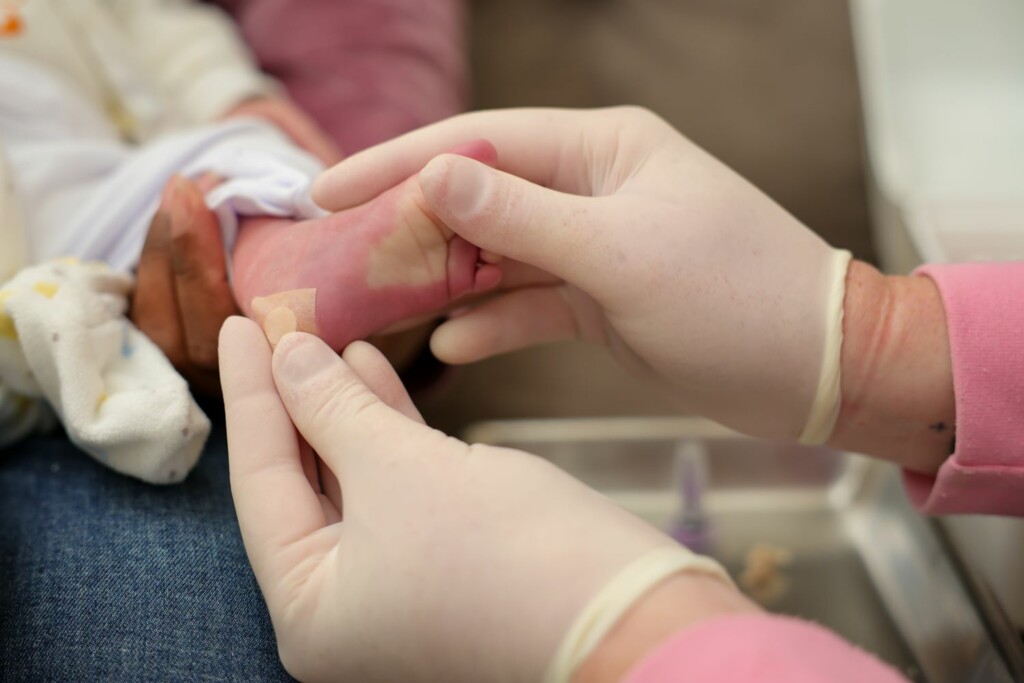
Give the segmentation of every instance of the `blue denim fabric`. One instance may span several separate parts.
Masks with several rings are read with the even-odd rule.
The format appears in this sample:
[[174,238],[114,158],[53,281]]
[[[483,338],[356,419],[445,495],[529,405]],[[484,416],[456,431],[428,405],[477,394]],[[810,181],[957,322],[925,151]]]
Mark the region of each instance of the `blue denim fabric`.
[[[134,481],[102,468],[61,436],[29,440],[0,452],[0,681],[291,681],[280,664],[270,620],[244,552],[230,496],[223,422],[216,419],[214,430],[200,463],[183,485],[161,488]],[[207,414],[223,415],[221,406],[210,406]]]

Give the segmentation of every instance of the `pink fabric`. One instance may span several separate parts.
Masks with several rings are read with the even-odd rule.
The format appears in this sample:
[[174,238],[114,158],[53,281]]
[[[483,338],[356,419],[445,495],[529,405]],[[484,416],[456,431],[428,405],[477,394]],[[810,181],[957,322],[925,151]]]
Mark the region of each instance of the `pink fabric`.
[[932,279],[938,285],[945,308],[951,348],[956,410],[956,449],[934,478],[906,471],[904,480],[909,496],[922,511],[932,514],[974,513],[1024,516],[1024,348],[1016,346],[1024,339],[1024,263],[971,264],[926,266],[915,272]]
[[626,683],[665,683],[671,681],[755,681],[765,683],[907,683],[897,672],[821,627],[795,618],[765,615],[744,615],[715,618],[684,630],[671,637],[628,673],[625,679]]
[[408,131],[458,113],[465,109],[467,71],[464,29],[464,0],[217,0],[234,14],[245,38],[265,71],[281,80],[293,98],[333,137],[347,155]]

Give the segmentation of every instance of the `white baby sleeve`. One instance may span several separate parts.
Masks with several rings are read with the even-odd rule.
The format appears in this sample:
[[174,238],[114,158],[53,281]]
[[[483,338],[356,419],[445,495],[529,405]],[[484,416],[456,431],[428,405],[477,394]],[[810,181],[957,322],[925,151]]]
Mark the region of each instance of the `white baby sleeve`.
[[224,114],[233,106],[253,96],[271,94],[277,90],[275,83],[261,73],[237,32],[232,21],[217,8],[191,0],[120,0],[118,8],[131,44],[143,60],[165,102],[174,102],[191,123],[209,123]]
[[191,396],[187,385],[157,348],[124,317],[133,280],[101,264],[66,260],[27,267],[0,289],[0,329],[9,333],[0,337],[0,383],[23,397],[43,396],[58,415],[72,441],[98,461],[119,472],[154,484],[180,483],[197,462],[211,425]]

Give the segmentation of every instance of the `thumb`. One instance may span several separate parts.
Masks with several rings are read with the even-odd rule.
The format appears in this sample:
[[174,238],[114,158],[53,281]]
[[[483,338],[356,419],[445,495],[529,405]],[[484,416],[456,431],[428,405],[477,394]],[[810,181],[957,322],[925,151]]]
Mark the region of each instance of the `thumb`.
[[447,154],[434,158],[420,173],[419,182],[428,205],[447,226],[466,240],[483,249],[535,266],[582,287],[599,279],[601,263],[607,263],[610,252],[615,201],[613,197],[592,198],[563,193],[548,189],[464,157]]
[[272,365],[274,381],[283,404],[299,432],[342,481],[358,483],[366,474],[378,451],[393,453],[400,444],[417,444],[434,431],[412,420],[384,403],[348,364],[320,339],[304,333],[291,333],[282,338],[274,352]]

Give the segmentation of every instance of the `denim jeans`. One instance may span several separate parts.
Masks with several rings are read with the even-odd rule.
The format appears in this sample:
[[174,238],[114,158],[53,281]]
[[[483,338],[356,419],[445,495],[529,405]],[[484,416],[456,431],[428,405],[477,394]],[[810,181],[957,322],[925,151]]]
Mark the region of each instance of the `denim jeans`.
[[164,488],[133,481],[101,467],[59,435],[25,441],[0,453],[0,681],[291,681],[279,662],[270,618],[245,556],[230,496],[222,406],[206,407],[216,424],[201,462],[183,484]]

